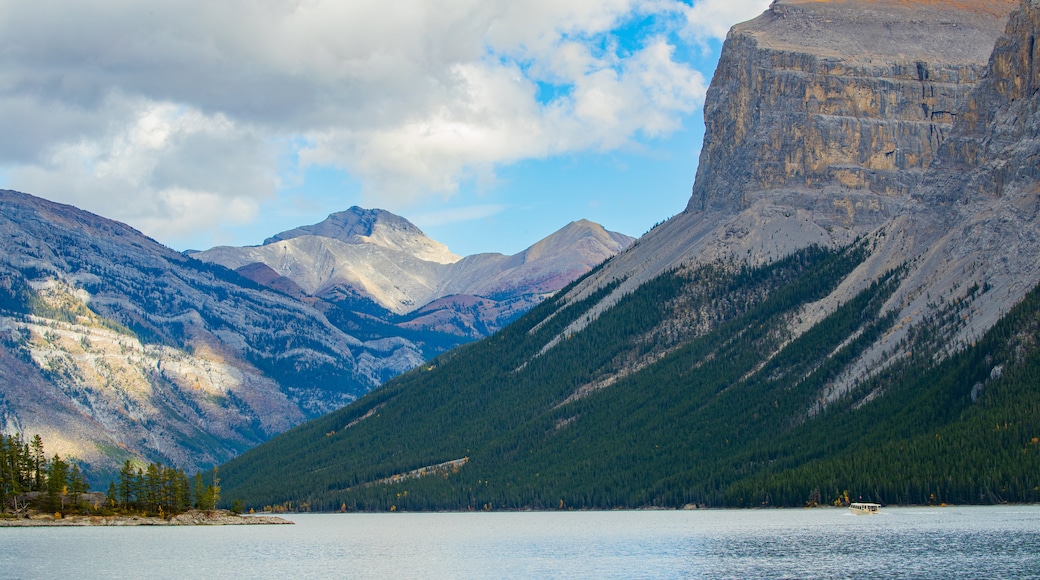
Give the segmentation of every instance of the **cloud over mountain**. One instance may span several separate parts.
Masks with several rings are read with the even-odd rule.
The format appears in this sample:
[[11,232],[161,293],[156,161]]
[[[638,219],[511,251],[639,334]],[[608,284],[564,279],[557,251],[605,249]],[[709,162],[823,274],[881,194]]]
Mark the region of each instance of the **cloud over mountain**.
[[[161,238],[249,219],[288,176],[314,166],[341,168],[362,183],[366,197],[391,208],[427,195],[450,195],[464,179],[492,179],[497,167],[521,160],[589,150],[612,150],[642,138],[668,134],[701,105],[706,85],[703,75],[675,54],[678,35],[719,35],[733,20],[753,15],[766,1],[733,3],[736,9],[718,10],[710,0],[688,4],[658,0],[488,2],[475,0],[369,2],[185,2],[99,0],[70,4],[1,0],[0,17],[0,131],[21,137],[0,145],[0,174],[9,184],[123,219]],[[624,27],[649,18],[658,24],[636,39]]]

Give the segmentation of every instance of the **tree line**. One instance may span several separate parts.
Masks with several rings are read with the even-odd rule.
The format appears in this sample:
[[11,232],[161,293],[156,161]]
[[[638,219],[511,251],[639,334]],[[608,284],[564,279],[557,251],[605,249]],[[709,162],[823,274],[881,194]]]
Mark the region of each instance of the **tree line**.
[[71,508],[78,510],[86,507],[80,505],[82,495],[90,489],[78,464],[65,460],[56,454],[48,460],[44,452],[43,439],[37,434],[27,443],[20,434],[7,436],[0,433],[0,500],[1,510],[20,513],[30,506],[54,512]]
[[30,510],[68,514],[141,514],[151,516],[168,517],[193,509],[209,510],[215,508],[220,498],[220,487],[216,469],[210,483],[205,483],[200,472],[191,478],[180,468],[168,467],[156,462],[140,468],[128,459],[119,471],[117,480],[110,483],[106,494],[88,494],[90,487],[78,463],[55,454],[49,460],[45,453],[43,440],[37,433],[27,442],[21,434],[0,435],[0,514],[21,515]]
[[196,473],[193,478],[189,478],[183,469],[164,466],[160,463],[151,463],[145,468],[136,468],[128,459],[120,470],[118,481],[110,482],[106,497],[106,501],[110,507],[129,513],[140,513],[162,517],[169,517],[192,509],[209,510],[215,509],[220,497],[219,479],[215,470],[211,484],[205,484],[201,473]]

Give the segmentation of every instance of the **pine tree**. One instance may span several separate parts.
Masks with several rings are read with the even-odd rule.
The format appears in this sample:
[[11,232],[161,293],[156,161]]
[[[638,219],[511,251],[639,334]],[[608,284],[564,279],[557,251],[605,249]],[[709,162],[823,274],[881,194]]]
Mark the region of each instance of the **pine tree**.
[[131,509],[132,503],[136,500],[135,495],[135,484],[134,469],[130,459],[126,460],[119,473],[119,483],[117,487],[117,494],[119,506],[123,509]]
[[69,464],[65,461],[55,454],[49,464],[46,479],[46,484],[47,502],[50,509],[59,510],[64,510],[68,491],[68,484]]
[[30,459],[32,468],[33,478],[32,491],[43,491],[45,482],[47,465],[42,438],[39,434],[35,434],[30,444],[26,454]]
[[194,477],[193,486],[194,507],[197,509],[208,509],[205,504],[206,498],[206,488],[204,484],[201,472],[197,472]]
[[119,494],[115,482],[111,481],[109,484],[108,490],[106,494],[106,504],[110,507],[114,508],[120,505]]
[[77,509],[81,509],[81,496],[88,491],[90,486],[86,481],[80,468],[77,463],[71,463],[68,473],[67,493],[71,502]]
[[150,463],[147,468],[144,475],[144,497],[142,503],[145,511],[149,513],[156,513],[162,504],[162,480],[159,463]]
[[11,468],[10,453],[10,449],[8,445],[8,439],[4,434],[0,433],[0,512],[7,506],[7,498],[13,486],[13,481],[14,477]]

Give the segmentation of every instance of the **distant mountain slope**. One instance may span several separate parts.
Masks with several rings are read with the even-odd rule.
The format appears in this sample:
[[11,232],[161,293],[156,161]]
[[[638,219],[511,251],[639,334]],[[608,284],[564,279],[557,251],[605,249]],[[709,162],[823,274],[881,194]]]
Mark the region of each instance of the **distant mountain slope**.
[[459,257],[451,253],[446,246],[427,237],[422,231],[405,219],[384,210],[368,210],[354,206],[346,211],[334,213],[318,224],[303,226],[278,234],[265,240],[264,246],[304,236],[314,236],[333,239],[350,244],[361,244],[365,243],[408,254],[422,260],[445,264],[449,264],[458,261]]
[[0,191],[0,334],[3,340],[4,378],[0,385],[0,428],[7,432],[40,433],[55,452],[78,457],[97,471],[113,468],[127,458],[149,458],[191,469],[222,461],[301,421],[343,405],[375,386],[365,375],[362,360],[372,347],[386,358],[405,358],[414,366],[423,358],[407,344],[370,346],[330,324],[320,312],[282,294],[266,290],[225,269],[188,258],[157,243],[129,227],[80,210],[13,191]]
[[[514,256],[488,253],[459,258],[403,218],[382,210],[354,208],[334,214],[319,224],[297,228],[269,238],[264,245],[251,247],[219,247],[191,254],[202,261],[217,263],[244,273],[255,270],[265,281],[271,276],[255,266],[260,263],[301,288],[307,294],[338,304],[345,300],[369,302],[404,318],[406,327],[445,332],[469,338],[484,337],[611,256],[627,248],[634,238],[605,230],[602,226],[585,220],[574,222]],[[456,317],[452,308],[441,310],[435,318],[413,315],[419,310],[430,311],[438,301],[456,294],[483,298],[469,303],[477,311],[471,316]],[[368,311],[393,324],[394,316]]]
[[[493,337],[436,359],[340,411],[301,426],[221,467],[227,495],[259,505],[291,501],[319,508],[396,509],[596,508],[685,505],[803,505],[857,497],[889,503],[1040,501],[1038,282],[1040,278],[1040,167],[1040,65],[1034,55],[1040,28],[1040,3],[903,0],[777,0],[765,14],[730,31],[705,106],[708,131],[689,208]],[[274,464],[293,477],[268,477]]]
[[[520,258],[513,271],[538,263],[553,274],[525,285],[524,277],[499,266],[501,296],[494,298],[446,297],[408,315],[396,316],[348,287],[316,298],[292,278],[260,262],[249,262],[236,272],[174,252],[125,225],[77,209],[13,191],[0,191],[0,429],[8,433],[40,434],[49,444],[48,452],[81,459],[95,483],[127,460],[157,461],[191,470],[215,465],[299,423],[345,405],[385,381],[454,346],[490,333],[593,265],[581,263],[593,254],[557,256],[559,267],[543,252],[540,260]],[[385,251],[396,269],[411,262],[420,272],[459,260],[441,244],[424,238],[414,225],[390,213],[354,209],[316,226],[287,232],[268,247],[297,252],[298,263],[318,264],[308,250],[328,260],[334,247],[356,252],[356,263],[338,262],[338,268],[377,267],[365,257]],[[554,246],[565,254],[572,245]]]

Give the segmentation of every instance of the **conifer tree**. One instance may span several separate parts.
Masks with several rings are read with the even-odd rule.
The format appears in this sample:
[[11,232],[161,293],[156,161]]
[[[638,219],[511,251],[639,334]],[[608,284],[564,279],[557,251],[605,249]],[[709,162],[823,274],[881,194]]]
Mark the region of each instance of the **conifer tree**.
[[123,509],[130,509],[133,501],[135,500],[135,478],[133,465],[129,459],[126,460],[119,473],[119,483],[117,487],[117,494],[119,506]]
[[205,503],[206,499],[206,488],[204,484],[201,472],[197,472],[194,477],[193,488],[193,496],[195,500],[194,507],[201,510],[208,509]]
[[119,494],[115,482],[111,481],[109,484],[108,490],[106,494],[106,504],[110,507],[116,507],[120,505]]
[[90,487],[77,463],[71,463],[68,473],[67,486],[67,493],[72,504],[78,509],[80,508],[82,494],[86,493]]
[[27,455],[30,459],[33,473],[33,478],[32,491],[43,491],[46,474],[47,465],[42,438],[39,434],[35,434],[29,446]]
[[60,510],[64,510],[67,492],[68,492],[68,482],[69,464],[58,455],[56,453],[49,464],[46,479],[46,485],[47,501],[50,509]]

